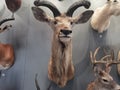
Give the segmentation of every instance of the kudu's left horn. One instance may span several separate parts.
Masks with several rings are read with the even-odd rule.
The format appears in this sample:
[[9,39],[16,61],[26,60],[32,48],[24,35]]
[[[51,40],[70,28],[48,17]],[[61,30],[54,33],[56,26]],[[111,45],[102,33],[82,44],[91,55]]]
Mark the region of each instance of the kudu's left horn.
[[62,14],[60,12],[55,5],[48,1],[42,1],[36,0],[35,2],[34,0],[34,5],[37,6],[44,6],[49,8],[53,13],[54,17],[60,16]]

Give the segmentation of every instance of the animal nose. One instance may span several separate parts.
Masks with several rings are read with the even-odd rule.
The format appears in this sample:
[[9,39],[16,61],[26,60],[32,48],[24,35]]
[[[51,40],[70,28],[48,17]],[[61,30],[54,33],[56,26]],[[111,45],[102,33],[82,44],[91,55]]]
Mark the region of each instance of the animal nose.
[[70,30],[61,30],[61,31],[64,35],[68,35],[72,33],[72,31]]

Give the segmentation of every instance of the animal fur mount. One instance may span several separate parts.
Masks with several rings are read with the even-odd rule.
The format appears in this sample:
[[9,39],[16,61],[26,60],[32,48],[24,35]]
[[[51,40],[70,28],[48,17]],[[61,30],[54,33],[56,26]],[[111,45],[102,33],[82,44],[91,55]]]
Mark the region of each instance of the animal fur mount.
[[[84,23],[88,21],[91,16],[92,16],[93,12],[92,10],[88,10],[84,12],[76,17],[72,17],[73,14],[75,10],[79,7],[83,6],[88,9],[90,6],[90,2],[85,0],[86,1],[80,1],[76,2],[72,5],[69,8],[66,13],[61,13],[57,8],[57,7],[50,2],[48,1],[40,1],[38,0],[34,2],[35,7],[32,7],[32,11],[35,18],[40,21],[43,22],[45,22],[50,25],[53,30],[54,34],[53,32],[52,48],[51,52],[52,50],[51,56],[48,67],[48,75],[49,79],[56,83],[59,87],[64,87],[66,85],[67,81],[72,79],[74,76],[74,68],[72,60],[72,28],[73,24],[75,24]],[[54,16],[53,18],[46,14],[45,11],[38,7],[39,6],[43,6],[47,7],[52,11]]]
[[3,70],[9,69],[13,64],[14,62],[14,50],[12,46],[8,44],[4,44],[0,43],[0,71]]
[[117,0],[106,0],[108,1],[104,4],[106,5],[102,5],[104,6],[98,8],[95,10],[93,15],[91,19],[91,22],[90,22],[93,29],[99,31],[97,32],[102,33],[106,30],[107,30],[110,24],[110,20],[111,16],[116,16],[120,15],[120,2]]
[[106,55],[99,60],[96,59],[96,54],[97,56],[98,50],[101,48],[97,48],[94,53],[93,55],[91,51],[90,53],[91,61],[93,65],[94,71],[96,78],[95,80],[88,85],[87,90],[120,90],[120,85],[119,85],[115,82],[110,74],[109,74],[111,70],[111,65],[115,64],[119,64],[120,62],[119,60],[114,60],[114,54],[112,51],[111,55]]

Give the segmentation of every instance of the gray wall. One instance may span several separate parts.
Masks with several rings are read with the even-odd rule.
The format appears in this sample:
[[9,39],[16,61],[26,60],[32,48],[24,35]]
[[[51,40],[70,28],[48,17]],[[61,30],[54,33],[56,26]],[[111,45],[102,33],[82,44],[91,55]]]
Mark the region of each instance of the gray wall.
[[[15,64],[9,69],[5,71],[2,71],[2,74],[5,74],[5,76],[0,77],[0,90],[36,90],[35,84],[34,82],[35,74],[38,73],[38,81],[41,88],[41,90],[47,90],[47,88],[50,82],[48,79],[47,74],[47,69],[50,56],[51,52],[51,41],[53,32],[51,28],[45,23],[40,22],[35,19],[31,11],[31,6],[33,6],[33,4],[34,0],[22,0],[22,5],[20,9],[15,13],[16,20],[8,23],[14,25],[11,29],[0,34],[0,42],[4,43],[8,43],[12,44],[15,50]],[[69,81],[67,85],[63,88],[61,89],[54,84],[52,84],[51,90],[85,90],[87,86],[87,85],[90,81],[94,80],[94,76],[91,64],[89,58],[89,52],[90,50],[94,51],[98,46],[105,47],[108,49],[110,48],[114,49],[115,53],[115,56],[117,56],[117,51],[120,50],[120,40],[119,36],[120,32],[120,26],[119,24],[120,20],[120,16],[116,17],[112,17],[111,19],[111,23],[108,31],[103,33],[102,36],[104,37],[100,38],[98,37],[101,35],[93,31],[89,25],[89,20],[88,22],[84,24],[76,25],[73,29],[73,60],[75,68],[75,77],[73,80]],[[69,6],[73,3],[79,0],[66,0],[62,2],[56,1],[58,0],[52,0],[52,1],[60,10],[61,11],[65,12]],[[90,9],[94,9],[104,4],[106,0],[90,0],[92,4]],[[116,71],[116,66],[113,66],[111,74],[118,83],[120,84],[120,79]],[[0,13],[2,16],[0,19],[1,20],[5,17],[11,17],[11,13],[6,7],[4,13]],[[74,15],[76,15],[80,13],[86,9],[82,8],[76,10]],[[0,0],[0,7],[2,8],[5,3],[4,0]],[[46,10],[46,12],[52,16],[52,14],[50,10],[46,8],[42,8]]]

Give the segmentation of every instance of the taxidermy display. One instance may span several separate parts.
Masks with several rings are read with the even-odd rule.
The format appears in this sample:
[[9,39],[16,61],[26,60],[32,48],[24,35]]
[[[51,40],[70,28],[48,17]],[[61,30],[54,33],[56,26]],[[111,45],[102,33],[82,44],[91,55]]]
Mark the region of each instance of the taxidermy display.
[[[12,46],[13,45],[0,43],[0,71],[5,70],[9,68],[13,65],[14,61],[14,50]],[[0,33],[2,33],[4,31],[10,29],[8,28],[13,26],[11,25],[5,25],[2,29],[2,25],[6,22],[11,21],[16,19],[14,17],[12,13],[12,17],[7,19],[2,19],[4,20],[0,21]],[[9,10],[13,13],[18,10],[18,6],[15,7],[15,5],[19,5],[13,1],[16,1],[14,0],[5,0],[6,2],[6,4]]]
[[[74,68],[72,60],[72,28],[73,24],[75,24],[84,23],[88,21],[91,16],[92,16],[93,12],[92,10],[88,10],[84,12],[76,17],[72,17],[72,16],[74,12],[78,7],[83,6],[86,8],[89,8],[90,6],[90,2],[88,1],[80,1],[76,2],[72,5],[70,7],[67,11],[66,13],[60,13],[60,12],[55,5],[54,6],[51,2],[45,1],[36,1],[34,2],[35,6],[36,7],[32,7],[32,10],[35,18],[40,21],[45,22],[49,24],[53,30],[54,34],[53,33],[52,48],[52,52],[50,60],[48,67],[48,75],[49,79],[56,83],[59,87],[64,87],[66,85],[67,81],[72,79],[74,76]],[[49,16],[40,8],[37,6],[43,6],[47,7],[53,12],[54,18],[53,18]]]
[[[86,8],[89,8],[90,6],[90,2],[88,1],[80,1],[76,2],[68,9],[66,13],[62,13],[62,15],[55,5],[48,1],[36,1],[34,2],[35,6],[36,7],[32,7],[32,10],[35,18],[40,21],[45,22],[49,24],[53,30],[54,34],[53,32],[52,48],[52,52],[48,67],[48,75],[49,79],[56,83],[59,87],[64,87],[66,85],[67,81],[72,79],[74,76],[74,68],[72,60],[72,28],[73,24],[75,24],[84,23],[88,21],[91,16],[92,16],[93,12],[92,10],[88,10],[84,12],[76,17],[72,17],[72,16],[74,12],[78,7],[83,6]],[[53,18],[49,16],[40,8],[37,6],[43,6],[47,7],[53,12],[54,18]]]
[[99,60],[96,59],[96,56],[100,48],[97,48],[94,53],[93,55],[91,51],[90,54],[91,62],[92,62],[95,75],[96,79],[89,84],[88,85],[87,90],[120,90],[120,85],[119,85],[114,81],[112,76],[109,74],[111,70],[111,65],[115,64],[119,64],[120,62],[119,60],[114,60],[114,52],[112,51],[110,55],[106,55]]
[[110,24],[111,15],[112,16],[116,16],[120,15],[120,2],[117,0],[107,0],[107,2],[105,3],[106,4],[101,7],[97,8],[94,12],[93,16],[92,16],[91,20],[90,24],[91,22],[91,26],[92,28],[100,33],[102,33],[107,30]]

